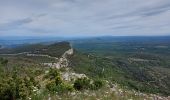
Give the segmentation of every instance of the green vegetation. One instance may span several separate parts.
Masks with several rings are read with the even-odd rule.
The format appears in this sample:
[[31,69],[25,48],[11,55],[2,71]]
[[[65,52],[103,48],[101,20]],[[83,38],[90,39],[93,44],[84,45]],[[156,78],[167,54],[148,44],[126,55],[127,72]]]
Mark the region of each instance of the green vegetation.
[[0,50],[0,54],[9,54],[24,53],[29,53],[27,52],[34,54],[39,54],[48,55],[54,57],[59,57],[67,50],[71,48],[68,42],[61,42],[57,43],[48,45],[40,44],[27,44],[23,46],[18,47],[10,49],[9,48],[5,48]]
[[[90,99],[100,98],[108,100],[109,99],[114,98],[117,100],[121,99],[134,98],[132,99],[141,98],[132,93],[126,92],[122,94],[128,97],[121,97],[114,92],[110,92],[110,87],[105,87],[106,82],[102,80],[108,80],[107,85],[111,86],[112,83],[119,84],[118,91],[121,87],[126,90],[133,90],[140,91],[146,93],[150,93],[159,94],[167,96],[170,95],[170,67],[169,44],[166,44],[166,48],[161,46],[159,44],[127,43],[92,43],[92,45],[84,43],[83,45],[74,45],[76,48],[73,55],[68,57],[69,63],[69,71],[77,73],[84,74],[89,77],[83,78],[79,78],[73,79],[69,81],[64,80],[62,73],[67,72],[68,69],[64,68],[58,69],[51,68],[48,66],[46,66],[42,63],[55,63],[58,61],[55,57],[59,58],[67,50],[71,48],[68,42],[61,42],[56,44],[44,45],[42,44],[26,45],[22,47],[11,49],[4,49],[0,50],[0,53],[10,53],[18,53],[27,52],[31,53],[36,54],[48,55],[55,58],[51,58],[46,56],[27,56],[27,54],[7,55],[1,55],[0,62],[0,100],[19,99],[26,99],[31,98],[34,100],[38,100],[49,99],[49,95],[53,99],[59,98],[66,99],[75,99],[75,97],[79,99],[85,98]],[[80,52],[83,51],[84,53]],[[92,95],[90,94],[95,93]]]
[[89,79],[85,77],[86,78],[79,78],[72,82],[73,84],[73,85],[70,83],[63,81],[61,78],[59,70],[50,68],[49,72],[46,76],[45,74],[45,79],[49,79],[48,83],[46,85],[47,90],[48,90],[53,93],[59,92],[57,93],[60,93],[71,92],[75,90],[81,91],[82,90],[97,90],[103,87],[104,86],[104,82],[100,80],[95,80],[93,83],[93,80]]
[[6,64],[7,66],[8,60],[6,59],[0,58],[0,61],[1,65],[5,66]]
[[[39,98],[40,93],[45,93],[44,95],[47,94],[57,92],[61,93],[70,92],[74,90],[73,86],[69,83],[64,82],[61,78],[60,73],[58,70],[52,69],[48,67],[43,65],[42,63],[52,62],[57,62],[56,58],[54,57],[60,57],[66,50],[70,49],[70,46],[68,42],[61,42],[56,44],[46,45],[39,44],[27,45],[23,46],[12,49],[4,49],[0,50],[0,52],[4,54],[7,53],[11,54],[14,53],[14,55],[1,55],[0,62],[0,72],[1,70],[0,77],[0,100],[11,100],[20,99],[24,100],[30,98]],[[53,57],[49,58],[46,56],[26,56],[28,55],[24,53],[27,52],[35,54],[46,55],[52,56]],[[45,74],[46,70],[47,72],[49,70],[49,74]],[[46,93],[47,90],[50,92]],[[17,54],[20,53],[22,54]]]
[[97,90],[103,87],[105,83],[101,80],[95,80],[91,86],[92,91],[93,90]]
[[[21,69],[20,68],[13,67],[13,68],[9,70],[6,66],[7,66],[8,60],[6,59],[1,58],[0,63],[1,63],[0,66],[1,70],[0,79],[0,99],[3,100],[10,100],[21,99],[25,99],[31,95],[34,94],[36,94],[36,89],[40,88],[40,86],[38,82],[37,82],[33,76],[36,73],[26,74],[20,73]],[[26,70],[24,69],[22,69],[22,70]]]
[[69,43],[67,42],[61,42],[57,43],[46,46],[42,49],[38,50],[39,51],[38,54],[44,54],[54,57],[59,57],[66,51],[71,48]]
[[101,80],[97,80],[93,81],[87,78],[78,78],[74,83],[74,88],[77,90],[82,90],[86,89],[97,90],[103,87],[104,86],[104,82]]
[[[162,44],[160,43],[136,42],[109,42],[99,41],[98,39],[98,42],[92,41],[94,42],[88,42],[74,43],[73,46],[80,52],[76,52],[70,59],[72,68],[77,72],[80,73],[84,73],[92,78],[96,79],[96,78],[109,80],[110,82],[119,83],[123,87],[127,88],[134,89],[138,91],[157,94],[158,93],[164,95],[170,95],[170,81],[169,83],[170,77],[170,62],[170,49],[170,44],[166,43]],[[162,47],[161,45],[163,45],[163,49]]]
[[[34,98],[37,100],[48,97],[49,93],[52,96],[56,94],[61,95],[67,93],[85,90],[96,90],[101,89],[104,85],[103,81],[98,80],[94,80],[86,78],[80,78],[74,81],[69,82],[62,80],[61,73],[62,72],[66,71],[65,69],[61,69],[59,70],[50,68],[41,64],[45,62],[45,61],[50,62],[55,62],[57,61],[53,59],[49,59],[46,57],[36,57],[28,56],[25,54],[21,54],[17,55],[2,55],[3,58],[0,59],[0,71],[1,69],[0,78],[0,99],[4,100],[13,99],[23,99]],[[56,49],[54,45],[57,45],[55,44],[48,46],[47,44],[46,47],[50,48],[54,48],[57,50],[54,52],[58,52],[62,53],[60,51],[61,49],[63,53],[64,52],[68,49],[63,49],[61,48],[63,47],[70,48],[70,46],[68,47],[67,44],[62,44],[63,46],[61,47],[60,45],[60,50]],[[30,49],[26,47],[20,47],[24,50],[28,50],[27,52],[32,49]],[[36,49],[35,46],[32,52],[31,50],[31,53]],[[78,88],[79,86],[84,88],[80,89]],[[23,51],[19,49],[18,49],[18,51]],[[52,56],[56,57],[58,56],[54,55]],[[38,46],[38,48],[40,47],[42,46]]]
[[84,78],[80,78],[76,80],[74,84],[74,88],[77,90],[89,89],[91,84],[90,83],[90,79]]
[[51,92],[53,93],[60,92],[61,93],[66,92],[70,92],[74,90],[73,86],[70,84],[66,83],[62,80],[60,75],[59,70],[55,69],[50,69],[49,73],[44,77],[47,79],[49,78],[50,79],[49,83],[46,84],[46,88]]

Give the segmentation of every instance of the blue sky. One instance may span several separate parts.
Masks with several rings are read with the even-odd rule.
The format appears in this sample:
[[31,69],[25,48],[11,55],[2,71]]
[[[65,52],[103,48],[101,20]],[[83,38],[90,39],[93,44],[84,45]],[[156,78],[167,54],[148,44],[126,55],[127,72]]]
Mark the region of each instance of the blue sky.
[[105,35],[122,36],[139,36],[144,35],[148,36],[166,35],[170,35],[170,0],[0,0],[0,36],[101,36]]

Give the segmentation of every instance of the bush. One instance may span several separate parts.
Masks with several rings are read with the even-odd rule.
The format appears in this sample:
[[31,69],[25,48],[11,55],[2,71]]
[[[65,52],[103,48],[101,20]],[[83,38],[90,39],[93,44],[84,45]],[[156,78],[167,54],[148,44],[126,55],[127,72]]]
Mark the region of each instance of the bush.
[[70,92],[74,90],[73,86],[69,84],[63,83],[59,85],[58,84],[55,91],[61,93],[66,92]]
[[69,84],[63,83],[56,85],[55,81],[53,81],[49,83],[46,85],[46,87],[49,91],[54,93],[57,92],[61,93],[66,92],[73,91],[74,90],[73,86]]
[[44,77],[46,78],[50,78],[51,80],[56,78],[56,77],[60,76],[60,74],[58,70],[56,69],[54,69],[50,68],[49,73]]
[[77,79],[74,83],[74,88],[77,90],[89,89],[90,87],[90,79],[84,78],[81,78]]
[[27,97],[33,93],[32,88],[34,86],[32,82],[28,79],[30,78],[28,77],[23,78],[18,76],[12,77],[13,76],[9,76],[7,77],[3,78],[5,79],[0,80],[0,100],[25,100],[26,98]]
[[55,84],[58,85],[62,83],[62,81],[61,77],[57,76],[55,79]]
[[55,90],[56,86],[56,85],[55,81],[52,81],[46,85],[46,87],[49,91],[54,92],[55,92],[56,88]]
[[[64,83],[61,78],[58,72],[59,71],[54,69],[54,71],[50,71],[49,73],[50,77],[54,77],[55,75],[55,78],[49,78],[51,79],[51,83],[50,81],[46,86],[47,90],[49,90],[49,91],[54,93],[55,92],[59,92],[60,93],[72,91],[74,90],[73,86],[69,84]],[[50,73],[51,72],[53,73]]]
[[15,89],[16,87],[13,81],[9,80],[2,80],[2,82],[0,82],[0,100],[11,100],[15,98],[16,96],[15,97],[16,92]]
[[7,59],[0,58],[0,64],[5,65],[7,65],[8,61]]
[[104,82],[101,80],[96,80],[92,83],[94,84],[91,84],[90,89],[95,90],[97,90],[104,86]]

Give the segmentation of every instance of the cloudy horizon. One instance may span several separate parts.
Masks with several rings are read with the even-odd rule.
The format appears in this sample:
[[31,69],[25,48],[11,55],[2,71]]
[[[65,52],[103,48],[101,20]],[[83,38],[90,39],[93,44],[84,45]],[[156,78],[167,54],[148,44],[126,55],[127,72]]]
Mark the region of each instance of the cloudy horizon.
[[64,36],[96,36],[128,36],[159,36],[170,35],[170,0],[0,0],[0,36]]

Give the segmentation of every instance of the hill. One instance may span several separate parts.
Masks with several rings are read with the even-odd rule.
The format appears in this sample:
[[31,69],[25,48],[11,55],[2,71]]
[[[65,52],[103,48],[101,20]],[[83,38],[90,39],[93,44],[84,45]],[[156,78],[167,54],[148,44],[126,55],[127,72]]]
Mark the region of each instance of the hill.
[[[0,99],[4,100],[13,99],[30,99],[34,100],[59,99],[91,99],[113,99],[117,100],[130,99],[152,99],[156,98],[164,100],[168,100],[169,92],[169,66],[167,62],[163,63],[157,63],[160,61],[164,61],[164,59],[158,58],[154,56],[145,55],[137,55],[129,56],[125,55],[129,50],[124,51],[124,53],[118,53],[114,56],[110,54],[108,55],[103,53],[97,54],[102,50],[97,47],[99,44],[92,46],[96,52],[91,52],[85,50],[83,54],[81,46],[76,44],[76,49],[72,48],[68,42],[58,42],[60,43],[48,44],[29,44],[25,45],[15,48],[5,48],[1,50],[0,59]],[[152,67],[150,66],[161,65],[161,67]],[[89,46],[84,43],[82,46]],[[103,44],[106,47],[111,45]],[[123,49],[124,46],[120,44]],[[75,47],[74,43],[72,47]],[[163,67],[163,65],[167,65]]]
[[[136,90],[139,91],[150,93],[159,93],[163,95],[170,95],[170,81],[169,83],[170,77],[170,62],[170,51],[169,53],[170,47],[170,43],[166,40],[158,39],[158,41],[152,41],[152,43],[149,39],[145,39],[139,38],[139,41],[132,38],[132,39],[129,40],[125,42],[121,41],[123,40],[112,41],[108,41],[107,38],[104,42],[104,39],[94,41],[96,40],[94,38],[93,42],[91,42],[86,41],[76,42],[73,43],[73,47],[82,52],[86,54],[86,57],[81,54],[80,54],[73,56],[72,61],[73,67],[73,69],[76,65],[75,70],[86,73],[92,76],[101,77],[114,81],[117,83],[124,85],[122,86],[127,86]],[[151,40],[155,40],[155,38],[151,38]],[[84,59],[86,63],[82,63]],[[78,59],[83,59],[79,61]],[[135,41],[137,42],[132,42]],[[161,41],[163,42],[158,42]]]
[[25,53],[40,54],[48,55],[51,56],[58,57],[62,55],[65,51],[71,48],[68,42],[59,42],[57,43],[49,45],[51,44],[47,45],[43,44],[24,44],[21,46],[20,46],[13,48],[5,48],[0,50],[0,54],[10,54]]

